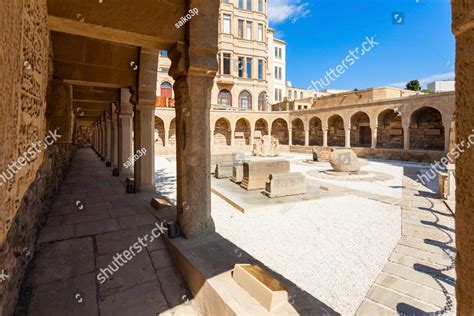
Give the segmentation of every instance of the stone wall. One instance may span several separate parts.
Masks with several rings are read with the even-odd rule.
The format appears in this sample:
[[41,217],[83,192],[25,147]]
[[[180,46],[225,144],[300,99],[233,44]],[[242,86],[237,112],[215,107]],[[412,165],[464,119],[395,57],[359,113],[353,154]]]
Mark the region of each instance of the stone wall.
[[444,150],[444,128],[441,115],[437,110],[431,109],[421,109],[413,114],[410,129],[410,149],[423,149]]
[[[435,160],[438,161],[443,157],[446,157],[446,153],[442,151],[420,150],[413,150],[407,151],[396,149],[383,149],[379,148],[375,149],[369,148],[357,148],[353,147],[349,148],[356,153],[358,157],[365,158],[383,159],[394,160],[417,162],[433,163]],[[290,146],[290,151],[295,153],[299,153],[312,154],[312,147],[300,146]],[[330,147],[326,148],[320,146],[316,146],[324,151],[330,151]],[[344,147],[331,147],[333,148],[341,149]]]
[[3,284],[0,288],[0,305],[2,308],[0,315],[12,315],[19,297],[20,289],[24,273],[30,261],[34,255],[34,247],[37,234],[41,226],[44,224],[46,212],[52,204],[55,195],[68,169],[75,152],[75,146],[70,144],[53,144],[47,148],[45,152],[43,162],[36,174],[36,178],[29,186],[21,202],[6,239],[7,252],[0,254],[0,268],[5,270],[9,276],[8,282]]
[[[11,0],[0,2],[0,38],[2,45],[0,52],[0,173],[0,240],[0,268],[10,277],[0,283],[0,315],[12,315],[17,301],[21,283],[25,270],[34,251],[34,245],[42,214],[48,208],[74,153],[72,142],[74,122],[71,111],[72,100],[70,86],[61,82],[49,81],[52,73],[51,62],[50,37],[47,25],[47,13],[46,0]],[[52,138],[51,135],[61,135],[59,140]]]
[[287,122],[281,119],[277,119],[279,120],[274,121],[272,127],[272,136],[273,136],[279,140],[280,145],[288,145],[289,143],[289,134]]
[[[457,315],[474,315],[474,228],[474,147],[472,146],[461,154],[456,163],[456,215],[455,219],[456,233],[456,270],[457,278],[456,283]],[[466,140],[473,133],[474,123],[474,8],[474,2],[470,0],[454,0],[453,5],[453,32],[456,36],[456,125],[457,143]]]

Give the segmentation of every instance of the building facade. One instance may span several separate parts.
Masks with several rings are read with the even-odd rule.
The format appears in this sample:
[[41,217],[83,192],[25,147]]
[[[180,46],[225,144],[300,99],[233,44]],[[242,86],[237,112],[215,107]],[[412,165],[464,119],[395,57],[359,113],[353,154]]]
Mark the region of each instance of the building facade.
[[[225,109],[230,108],[246,111],[271,111],[271,104],[283,101],[286,96],[286,43],[274,37],[274,31],[269,28],[267,12],[267,0],[229,0],[220,2],[219,14],[218,49],[217,57],[219,65],[219,69],[213,85],[211,103],[214,108]],[[159,107],[173,107],[174,104],[172,86],[174,82],[168,73],[171,61],[163,51],[159,58],[157,88],[157,103]]]

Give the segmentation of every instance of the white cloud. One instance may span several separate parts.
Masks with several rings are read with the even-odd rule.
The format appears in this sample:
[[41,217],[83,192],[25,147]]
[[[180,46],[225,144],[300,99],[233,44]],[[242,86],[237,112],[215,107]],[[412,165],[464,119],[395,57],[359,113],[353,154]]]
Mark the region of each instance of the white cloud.
[[[431,75],[431,76],[420,79],[418,79],[420,83],[421,86],[424,87],[429,83],[433,82],[434,81],[448,80],[452,80],[455,78],[455,74],[452,70],[452,72],[450,72],[439,74]],[[411,79],[404,82],[393,83],[388,85],[394,87],[401,88],[405,89],[406,83],[414,79]]]
[[291,21],[291,23],[295,23],[299,18],[307,17],[310,13],[309,6],[309,2],[303,2],[300,0],[268,0],[268,13],[270,22],[276,24],[281,23],[287,20]]

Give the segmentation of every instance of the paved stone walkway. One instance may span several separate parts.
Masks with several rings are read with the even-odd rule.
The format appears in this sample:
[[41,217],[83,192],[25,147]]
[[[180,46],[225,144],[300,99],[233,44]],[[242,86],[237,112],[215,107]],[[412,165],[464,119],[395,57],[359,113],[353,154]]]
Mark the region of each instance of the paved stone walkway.
[[[41,230],[37,241],[35,256],[23,284],[21,300],[17,309],[17,315],[113,315],[130,316],[157,315],[185,302],[190,296],[184,282],[174,266],[161,238],[151,239],[153,227],[158,222],[151,210],[138,199],[138,195],[126,194],[124,186],[99,159],[90,149],[79,149],[65,180],[48,215],[46,224]],[[126,263],[119,260],[119,270],[112,262],[115,255],[133,247],[135,257],[127,254]],[[102,284],[97,278],[97,273],[110,265],[117,271]],[[139,237],[144,238],[148,233],[148,238],[142,240],[146,247],[138,247]]]
[[430,193],[419,189],[413,180],[416,176],[417,169],[411,168],[405,168],[405,175],[403,179],[402,220],[402,236],[385,266],[357,311],[356,315],[455,315],[455,265],[454,217],[443,202]]

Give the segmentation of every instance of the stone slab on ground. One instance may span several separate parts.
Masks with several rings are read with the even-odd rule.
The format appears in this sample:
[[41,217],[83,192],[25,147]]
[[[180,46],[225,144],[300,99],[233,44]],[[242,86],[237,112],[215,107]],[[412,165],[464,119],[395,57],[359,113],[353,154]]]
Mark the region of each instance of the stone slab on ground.
[[306,185],[306,194],[302,195],[279,197],[270,199],[261,192],[263,191],[247,191],[238,185],[227,179],[212,179],[211,184],[212,192],[243,213],[268,210],[277,207],[287,210],[312,201],[336,196],[335,194],[323,191],[316,187],[310,185]]

